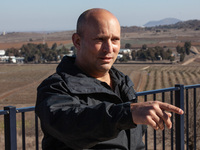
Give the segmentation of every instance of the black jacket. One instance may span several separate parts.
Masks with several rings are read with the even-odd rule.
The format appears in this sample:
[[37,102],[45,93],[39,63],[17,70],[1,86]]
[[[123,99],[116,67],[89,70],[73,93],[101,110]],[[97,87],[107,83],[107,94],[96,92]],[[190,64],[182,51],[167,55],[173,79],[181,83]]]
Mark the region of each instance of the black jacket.
[[38,88],[38,91],[36,107],[36,113],[39,117],[41,121],[41,125],[44,135],[42,146],[44,150],[53,150],[88,149],[88,148],[95,149],[107,149],[111,148],[126,149],[141,149],[145,147],[142,141],[142,126],[136,125],[132,122],[132,118],[130,110],[130,102],[136,102],[135,90],[134,92],[132,81],[126,76],[113,67],[111,68],[110,73],[115,88],[114,92],[107,84],[85,74],[74,65],[75,58],[64,57],[61,63],[58,65],[56,73],[44,80]]

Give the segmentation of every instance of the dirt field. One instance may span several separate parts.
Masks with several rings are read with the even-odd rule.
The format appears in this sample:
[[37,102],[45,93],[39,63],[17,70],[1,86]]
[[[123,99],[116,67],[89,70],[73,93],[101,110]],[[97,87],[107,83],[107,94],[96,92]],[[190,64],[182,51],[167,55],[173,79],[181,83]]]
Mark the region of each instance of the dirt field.
[[[19,42],[5,43],[0,43],[0,49],[5,49],[3,50],[10,48],[15,47],[13,48],[18,48],[18,49],[22,47],[22,45],[29,43],[40,44],[40,43],[44,43],[45,42],[41,41],[37,41],[39,42]],[[71,44],[71,40],[66,40],[64,41],[46,41],[45,44],[46,42],[50,48],[54,43],[57,43],[57,45],[62,45]]]
[[46,65],[41,64],[37,65],[11,65],[1,64],[0,67],[0,95],[0,106],[1,108],[6,105],[22,105],[18,107],[27,106],[33,106],[35,102],[36,96],[36,89],[40,82],[54,72],[55,72],[56,65],[54,64],[49,64],[51,65],[45,64]]

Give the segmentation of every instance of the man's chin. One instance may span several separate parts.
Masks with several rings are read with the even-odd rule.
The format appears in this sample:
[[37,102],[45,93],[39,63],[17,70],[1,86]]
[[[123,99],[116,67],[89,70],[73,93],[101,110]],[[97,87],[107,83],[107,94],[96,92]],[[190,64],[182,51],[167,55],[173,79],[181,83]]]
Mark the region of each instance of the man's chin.
[[111,64],[102,64],[101,66],[101,70],[104,70],[106,72],[110,70],[112,66]]

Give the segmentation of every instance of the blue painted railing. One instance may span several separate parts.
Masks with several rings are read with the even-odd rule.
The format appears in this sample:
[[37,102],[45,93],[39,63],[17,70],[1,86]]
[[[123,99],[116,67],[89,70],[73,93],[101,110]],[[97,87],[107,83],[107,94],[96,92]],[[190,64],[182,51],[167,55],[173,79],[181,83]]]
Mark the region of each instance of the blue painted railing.
[[[145,135],[145,142],[146,150],[151,149],[161,149],[165,150],[166,148],[166,139],[170,139],[170,144],[167,144],[167,149],[169,149],[169,145],[171,150],[177,149],[175,150],[193,149],[195,150],[200,148],[197,144],[197,123],[200,124],[199,116],[197,118],[197,104],[200,100],[200,94],[196,94],[200,92],[200,83],[195,85],[190,85],[186,86],[182,85],[175,85],[175,87],[154,90],[139,92],[137,93],[138,101],[160,100],[161,101],[170,103],[175,105],[183,109],[185,113],[184,115],[172,115],[172,119],[173,125],[170,131],[170,134],[166,134],[165,130],[162,131],[162,135],[161,144],[157,136],[157,131],[154,130],[152,134],[148,129]],[[0,110],[0,115],[4,115],[4,132],[5,150],[16,150],[18,141],[17,138],[17,128],[16,130],[17,123],[17,119],[16,114],[21,112],[21,119],[22,149],[25,150],[26,148],[26,138],[25,134],[26,128],[25,113],[32,112],[35,116],[35,150],[39,150],[39,136],[38,132],[39,128],[38,118],[34,113],[35,107],[17,108],[13,106],[5,106],[4,110]],[[192,137],[189,131],[192,131]],[[153,136],[153,139],[148,137]],[[191,123],[191,117],[193,121]],[[192,128],[190,124],[193,124]]]

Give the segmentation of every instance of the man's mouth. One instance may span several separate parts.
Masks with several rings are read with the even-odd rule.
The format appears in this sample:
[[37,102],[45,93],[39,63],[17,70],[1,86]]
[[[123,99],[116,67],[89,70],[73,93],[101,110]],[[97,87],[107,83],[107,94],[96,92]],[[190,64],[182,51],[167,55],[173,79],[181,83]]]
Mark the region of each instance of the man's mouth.
[[114,58],[110,57],[100,57],[101,60],[105,62],[109,62]]

